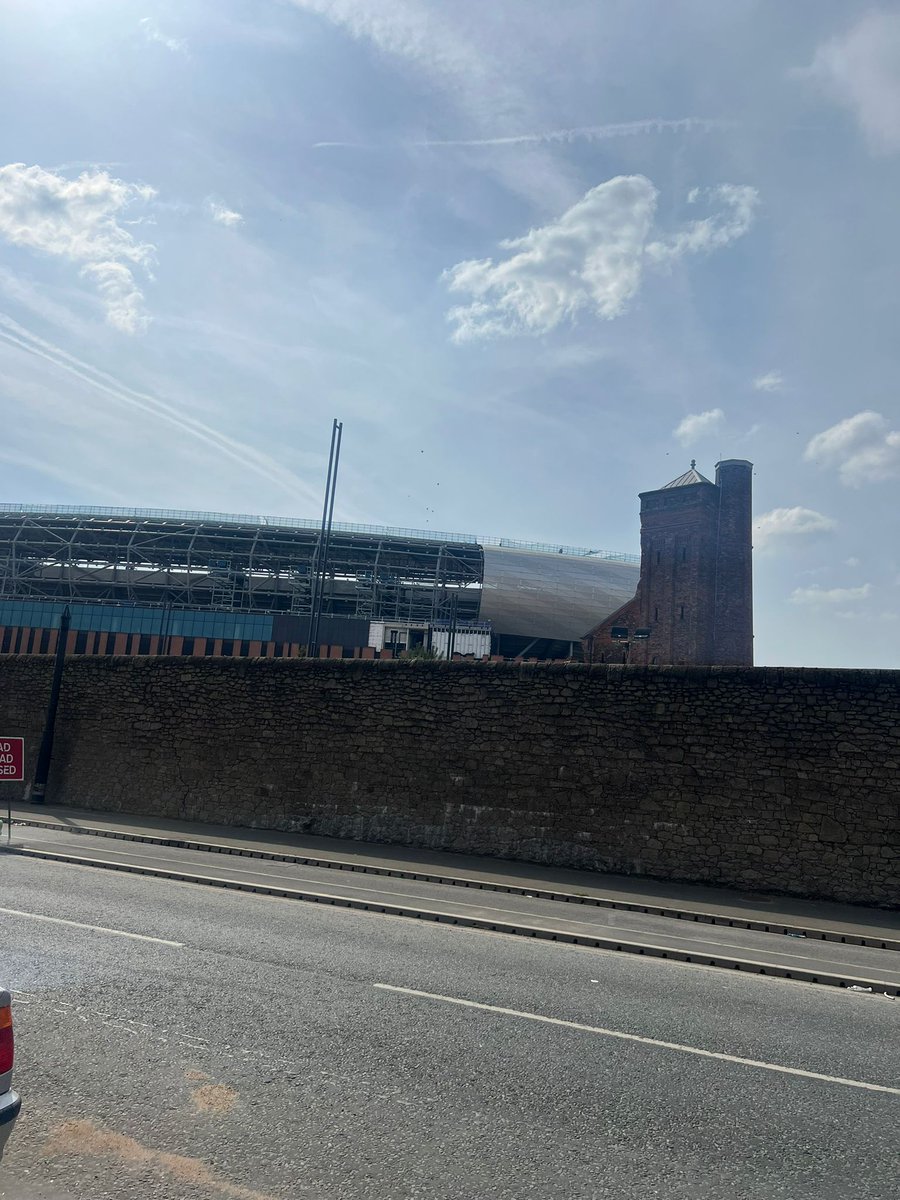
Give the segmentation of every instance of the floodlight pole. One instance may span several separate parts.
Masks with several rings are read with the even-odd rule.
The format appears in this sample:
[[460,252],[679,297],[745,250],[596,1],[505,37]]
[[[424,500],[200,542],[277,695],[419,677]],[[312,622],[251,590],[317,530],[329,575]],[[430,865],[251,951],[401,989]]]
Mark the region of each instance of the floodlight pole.
[[310,612],[307,635],[307,657],[319,657],[318,636],[327,565],[328,545],[330,538],[342,428],[342,424],[334,418],[333,423],[321,525],[312,561],[311,578]]
[[314,643],[317,658],[319,654],[319,629],[324,604],[333,515],[342,438],[342,424],[335,419],[333,430],[333,468],[331,474],[331,487],[330,496],[327,501],[328,510],[320,566],[321,580],[315,617]]

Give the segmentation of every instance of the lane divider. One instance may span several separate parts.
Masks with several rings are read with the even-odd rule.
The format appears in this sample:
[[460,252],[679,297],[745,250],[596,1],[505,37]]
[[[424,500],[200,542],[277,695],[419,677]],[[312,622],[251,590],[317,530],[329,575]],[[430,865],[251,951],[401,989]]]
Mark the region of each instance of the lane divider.
[[670,918],[689,923],[715,925],[900,952],[900,938],[874,937],[842,933],[814,926],[745,919],[737,916],[697,911],[538,887],[494,882],[440,872],[409,870],[317,856],[268,851],[249,847],[133,833],[98,827],[74,827],[60,822],[14,817],[13,823],[17,825],[183,849],[284,862],[292,864],[383,876],[536,898]]
[[174,948],[183,948],[183,943],[148,935],[61,918],[52,916],[8,908],[0,908],[0,913],[50,923],[136,940],[164,945]]
[[435,912],[406,905],[378,902],[314,891],[262,884],[129,863],[97,859],[14,845],[10,852],[20,856],[123,872],[319,904],[413,919],[478,930],[666,960],[680,963],[722,968],[771,977],[843,988],[862,988],[893,996],[900,994],[900,984],[837,972],[815,970],[723,955],[711,955],[683,950],[673,947],[578,933],[520,922],[513,923],[451,912]]

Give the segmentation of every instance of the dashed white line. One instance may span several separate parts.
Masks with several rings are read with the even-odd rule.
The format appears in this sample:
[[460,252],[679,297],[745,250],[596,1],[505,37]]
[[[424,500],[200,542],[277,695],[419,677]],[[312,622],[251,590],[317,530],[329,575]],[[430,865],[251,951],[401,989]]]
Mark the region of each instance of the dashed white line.
[[183,944],[179,942],[151,936],[79,922],[71,920],[6,908],[0,908],[0,913],[78,928],[111,935],[124,937],[169,946],[175,948],[183,948]]
[[703,1049],[595,1026],[460,998],[431,993],[420,990],[381,983],[374,983],[377,989],[552,1025],[597,1035],[770,1071],[850,1087],[900,1096],[900,1088],[843,1078],[786,1066]]

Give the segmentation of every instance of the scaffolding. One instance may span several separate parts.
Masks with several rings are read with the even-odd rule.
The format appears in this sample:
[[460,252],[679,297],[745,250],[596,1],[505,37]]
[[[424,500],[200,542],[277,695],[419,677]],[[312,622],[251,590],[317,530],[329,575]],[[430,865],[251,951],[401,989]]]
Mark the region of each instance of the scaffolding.
[[[70,510],[65,508],[0,506],[0,594],[4,597],[302,615],[310,614],[312,574],[318,531],[313,522],[275,525],[262,518],[226,518],[218,514],[167,513],[162,510]],[[458,595],[460,619],[475,620],[479,613],[484,555],[476,542],[452,542],[437,536],[412,537],[371,527],[335,527],[332,533],[324,591],[323,615],[428,623],[447,615],[450,594]]]

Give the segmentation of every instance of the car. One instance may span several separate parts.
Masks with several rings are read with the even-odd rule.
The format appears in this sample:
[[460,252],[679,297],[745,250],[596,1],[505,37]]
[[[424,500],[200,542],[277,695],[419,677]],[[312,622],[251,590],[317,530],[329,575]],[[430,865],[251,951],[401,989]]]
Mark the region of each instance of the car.
[[21,1098],[11,1089],[14,1052],[13,1024],[10,992],[0,987],[0,1158],[2,1158],[7,1142],[11,1134],[21,1107]]

